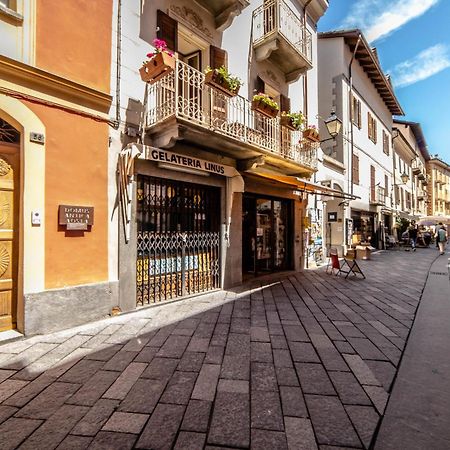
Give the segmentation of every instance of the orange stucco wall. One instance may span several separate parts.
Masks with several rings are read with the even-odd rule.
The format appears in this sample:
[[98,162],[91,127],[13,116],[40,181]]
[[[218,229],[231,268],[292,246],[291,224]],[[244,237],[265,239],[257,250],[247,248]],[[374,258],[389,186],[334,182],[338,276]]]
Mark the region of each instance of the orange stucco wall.
[[[104,281],[108,280],[108,269],[107,234],[108,222],[107,185],[108,125],[60,110],[26,102],[26,105],[36,113],[46,127],[45,160],[46,167],[45,180],[45,288],[52,288]],[[63,227],[58,227],[58,208],[60,204],[87,206],[94,206],[94,224],[90,232],[66,232]]]
[[112,0],[38,0],[37,5],[36,30],[36,63],[37,67],[91,87],[109,93],[110,75],[112,13]]

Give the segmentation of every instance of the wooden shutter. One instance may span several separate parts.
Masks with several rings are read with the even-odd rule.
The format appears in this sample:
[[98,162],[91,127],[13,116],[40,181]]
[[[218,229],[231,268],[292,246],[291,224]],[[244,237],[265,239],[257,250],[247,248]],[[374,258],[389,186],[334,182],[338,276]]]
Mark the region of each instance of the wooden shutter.
[[370,193],[372,201],[374,201],[376,200],[375,191],[376,190],[375,183],[375,168],[374,166],[370,166]]
[[219,68],[223,66],[226,67],[228,66],[227,56],[227,52],[224,50],[218,47],[212,46],[210,46],[210,67],[216,69],[214,68]]
[[389,190],[389,179],[388,175],[385,174],[385,194],[387,197]]
[[359,158],[357,155],[353,155],[352,161],[352,165],[353,183],[355,184],[359,184]]
[[376,119],[373,118],[372,121],[373,119],[373,139],[374,143],[377,143],[377,123]]
[[157,28],[158,26],[157,34],[157,38],[164,40],[167,44],[168,49],[176,52],[178,49],[177,34],[177,21],[173,19],[161,10],[157,10]]
[[280,95],[280,111],[283,112],[283,111],[290,112],[290,98],[281,94]]
[[372,126],[372,119],[370,114],[369,111],[367,116],[368,120],[368,135],[369,139],[372,139],[372,135],[373,131]]
[[398,186],[395,186],[395,203],[397,206],[400,202],[399,186],[398,188]]
[[255,90],[254,88],[255,93],[264,93],[265,89],[265,84],[263,80],[258,76],[256,77]]

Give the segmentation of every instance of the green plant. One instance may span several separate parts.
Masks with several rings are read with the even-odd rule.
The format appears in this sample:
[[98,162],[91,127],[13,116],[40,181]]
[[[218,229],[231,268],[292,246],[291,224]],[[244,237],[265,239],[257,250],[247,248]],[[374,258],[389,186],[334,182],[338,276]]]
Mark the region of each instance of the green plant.
[[263,93],[259,93],[253,96],[253,101],[259,101],[277,110],[279,110],[279,105],[268,95]]
[[397,227],[400,231],[400,233],[401,233],[405,232],[408,228],[410,224],[410,220],[409,220],[405,218],[397,218],[396,221],[396,229]]
[[227,83],[230,90],[234,91],[238,90],[243,83],[241,79],[238,77],[230,74],[225,66],[222,66],[218,68],[214,69],[208,66],[205,70],[205,74],[209,74],[208,73],[213,71],[214,70],[219,76],[222,79]]
[[292,125],[297,129],[301,129],[299,128],[303,125],[305,118],[305,117],[301,112],[295,113],[297,112],[282,112],[281,116],[286,117],[290,118]]

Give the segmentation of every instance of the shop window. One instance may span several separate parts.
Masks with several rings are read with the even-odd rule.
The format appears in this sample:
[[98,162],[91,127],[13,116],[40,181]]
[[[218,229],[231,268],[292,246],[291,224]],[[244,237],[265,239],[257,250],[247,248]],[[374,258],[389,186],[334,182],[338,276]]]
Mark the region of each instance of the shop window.
[[375,144],[377,141],[377,124],[376,119],[372,116],[370,112],[368,112],[368,136],[370,140],[372,140]]

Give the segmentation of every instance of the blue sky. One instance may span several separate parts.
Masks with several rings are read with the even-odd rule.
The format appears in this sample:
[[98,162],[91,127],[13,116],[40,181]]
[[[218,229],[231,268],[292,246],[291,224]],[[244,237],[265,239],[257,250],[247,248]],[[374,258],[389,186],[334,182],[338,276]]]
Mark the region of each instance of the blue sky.
[[450,164],[450,0],[330,0],[330,6],[324,17],[319,22],[318,27],[319,31],[325,31],[348,28],[360,28],[370,43],[378,49],[378,55],[384,71],[391,74],[397,96],[405,113],[404,119],[419,122],[422,126],[430,154],[437,154]]

